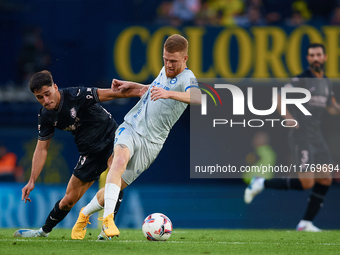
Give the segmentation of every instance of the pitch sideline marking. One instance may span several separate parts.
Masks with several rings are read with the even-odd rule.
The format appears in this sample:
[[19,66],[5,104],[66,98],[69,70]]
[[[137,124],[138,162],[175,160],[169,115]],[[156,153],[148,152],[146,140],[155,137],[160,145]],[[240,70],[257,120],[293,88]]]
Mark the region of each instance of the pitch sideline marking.
[[[240,245],[250,245],[248,244],[254,245],[258,244],[259,245],[270,245],[274,244],[278,245],[287,244],[308,245],[315,245],[334,246],[339,246],[340,244],[340,243],[317,243],[313,244],[307,243],[302,243],[298,242],[294,243],[277,243],[267,242],[269,243],[263,242],[223,242],[219,241],[215,242],[211,241],[212,242],[205,242],[207,241],[202,242],[192,241],[193,242],[187,241],[167,241],[163,243],[170,243],[187,244],[191,244],[195,243],[200,244],[211,244],[216,243],[220,244],[235,245],[239,244]],[[49,242],[78,242],[83,241],[85,240],[59,240],[44,239],[42,240],[34,240],[35,242],[37,241],[44,242],[48,241]],[[22,242],[32,241],[31,237],[26,239],[0,239],[0,242],[6,242],[11,241],[11,242],[15,241]],[[149,242],[151,241],[143,240],[115,240],[110,242],[123,242],[121,243],[130,242],[138,243],[145,242]],[[91,240],[86,240],[85,241],[90,242],[105,242],[107,241]]]

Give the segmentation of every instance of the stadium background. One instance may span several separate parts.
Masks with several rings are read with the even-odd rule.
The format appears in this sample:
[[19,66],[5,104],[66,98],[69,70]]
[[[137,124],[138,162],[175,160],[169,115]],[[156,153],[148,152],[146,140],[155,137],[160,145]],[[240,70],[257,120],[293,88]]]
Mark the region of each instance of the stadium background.
[[[327,76],[340,79],[339,59],[340,51],[339,41],[340,29],[335,21],[334,1],[323,1],[324,12],[310,10],[302,23],[293,25],[289,20],[297,10],[294,2],[305,2],[310,9],[316,1],[287,1],[285,8],[279,7],[283,19],[271,23],[263,21],[254,26],[240,22],[241,17],[247,17],[246,1],[230,1],[243,4],[243,9],[231,24],[209,23],[160,16],[160,2],[129,0],[124,2],[103,0],[96,1],[60,0],[0,1],[0,140],[18,156],[18,164],[24,168],[25,182],[29,177],[31,160],[37,137],[37,112],[40,106],[27,89],[27,74],[33,69],[26,60],[32,58],[44,63],[37,68],[47,68],[52,72],[55,81],[60,88],[80,85],[85,86],[108,87],[112,78],[126,79],[146,83],[152,82],[162,66],[162,46],[166,37],[173,33],[180,33],[187,37],[190,43],[188,67],[200,78],[220,77],[255,78],[287,78],[300,72],[307,67],[304,50],[310,41],[325,42],[329,57],[326,67]],[[304,211],[309,191],[299,193],[291,192],[265,192],[250,205],[243,204],[243,191],[246,185],[241,179],[190,179],[189,166],[189,111],[187,110],[175,126],[157,160],[126,192],[124,201],[117,220],[120,227],[139,227],[144,217],[153,212],[163,212],[171,218],[175,227],[244,228],[294,228]],[[56,200],[63,196],[66,183],[79,156],[71,135],[66,132],[56,131],[45,168],[32,195],[33,203],[25,204],[20,201],[23,183],[0,183],[0,227],[40,227]],[[329,229],[340,229],[338,195],[340,190],[339,183],[336,178],[323,207],[315,222],[318,227]],[[244,128],[236,135],[230,130],[230,144],[238,147],[237,164],[244,165],[248,154],[252,151],[251,140],[255,131]],[[339,144],[339,118],[325,116],[323,127],[335,161],[340,163]],[[286,164],[289,159],[286,141],[286,129],[266,129],[271,138],[271,144],[277,156],[277,164]],[[135,103],[137,99],[127,99],[103,104],[120,124],[125,114]],[[72,227],[80,208],[90,200],[98,188],[94,185],[59,227]],[[340,90],[336,87],[337,96],[340,102]],[[226,150],[226,158],[231,156]],[[274,1],[262,1],[267,4]],[[97,227],[96,221],[91,227]]]

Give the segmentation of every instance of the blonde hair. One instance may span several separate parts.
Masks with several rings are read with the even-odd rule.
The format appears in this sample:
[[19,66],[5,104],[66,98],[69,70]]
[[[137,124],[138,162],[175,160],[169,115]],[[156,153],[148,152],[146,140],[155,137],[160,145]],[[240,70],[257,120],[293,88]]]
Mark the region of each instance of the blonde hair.
[[172,53],[179,52],[183,52],[186,54],[187,54],[188,48],[188,41],[182,36],[178,34],[174,34],[167,38],[166,42],[165,40],[164,48],[167,52]]

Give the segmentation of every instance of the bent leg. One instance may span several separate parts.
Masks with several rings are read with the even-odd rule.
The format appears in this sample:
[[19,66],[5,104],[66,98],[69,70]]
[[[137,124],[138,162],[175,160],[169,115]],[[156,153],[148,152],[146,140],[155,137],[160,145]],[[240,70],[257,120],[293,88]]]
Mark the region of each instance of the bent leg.
[[121,187],[121,177],[124,172],[129,161],[130,155],[130,151],[128,147],[123,144],[119,144],[115,146],[114,151],[114,155],[113,160],[106,178],[106,183],[113,183],[120,187]]
[[60,204],[59,206],[61,210],[71,210],[71,209],[91,186],[94,182],[95,181],[90,182],[86,182],[82,181],[78,178],[76,176],[72,175],[69,182],[67,187],[65,196],[61,199]]
[[126,145],[121,144],[117,144],[114,149],[114,157],[106,179],[104,198],[104,213],[103,217],[105,218],[114,212],[120,191],[122,187],[122,181],[121,177],[125,170],[129,160],[130,156],[130,152]]
[[120,191],[121,191],[122,183],[121,177],[125,170],[127,165],[130,158],[130,151],[126,145],[122,144],[117,144],[114,149],[114,156],[113,161],[110,167],[106,180],[104,196],[104,211],[103,218],[102,231],[98,238],[101,239],[110,239],[114,236],[118,236],[120,233],[113,220],[114,214],[114,209],[115,209]]
[[84,182],[79,179],[73,175],[72,175],[69,182],[67,187],[65,196],[60,200],[56,203],[54,207],[48,216],[43,227],[42,228],[45,233],[51,232],[54,227],[66,217],[70,210],[83,195],[87,190],[94,182]]
[[[86,205],[83,210],[82,213],[86,215],[91,215],[103,209],[104,207],[104,199],[105,187],[102,187],[92,199],[89,204]],[[122,188],[119,194],[118,198],[114,211],[114,218],[118,212],[123,199],[123,195],[124,195],[123,189],[127,187],[128,186],[123,179],[121,180],[122,184]]]

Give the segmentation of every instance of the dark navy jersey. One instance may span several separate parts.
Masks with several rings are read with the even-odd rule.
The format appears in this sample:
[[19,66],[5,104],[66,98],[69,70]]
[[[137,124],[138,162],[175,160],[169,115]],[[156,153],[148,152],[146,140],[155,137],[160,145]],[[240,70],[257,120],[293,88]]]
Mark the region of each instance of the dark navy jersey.
[[73,135],[80,155],[87,155],[100,152],[114,140],[114,133],[117,127],[117,124],[109,112],[100,105],[97,93],[97,88],[73,87],[59,90],[61,95],[59,106],[57,110],[48,110],[45,108],[41,108],[38,115],[38,124],[39,134],[38,139],[43,141],[52,138],[54,134],[55,128],[66,131],[70,131]]
[[322,115],[327,107],[332,104],[332,98],[334,95],[333,86],[330,80],[325,76],[322,78],[318,78],[308,69],[304,71],[304,72],[297,76],[292,78],[292,83],[287,85],[297,87],[304,88],[309,90],[311,94],[311,98],[308,102],[303,104],[306,109],[313,115],[307,116],[302,113],[296,106],[288,105],[288,109],[296,120],[298,121],[299,125],[298,133],[303,133],[303,137],[307,135],[308,138],[312,138],[321,133],[320,127]]

